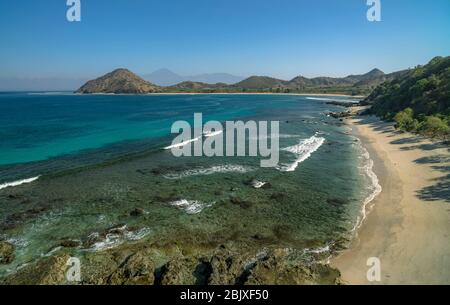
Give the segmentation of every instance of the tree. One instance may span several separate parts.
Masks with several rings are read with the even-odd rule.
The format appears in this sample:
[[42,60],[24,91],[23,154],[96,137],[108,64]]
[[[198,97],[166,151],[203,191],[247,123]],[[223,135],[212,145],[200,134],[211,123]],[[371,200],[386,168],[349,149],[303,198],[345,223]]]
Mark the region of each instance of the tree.
[[413,114],[413,110],[410,108],[406,108],[406,109],[400,112],[395,115],[394,119],[396,123],[396,128],[408,131],[413,131],[417,128],[418,122],[414,119]]
[[423,133],[426,135],[433,137],[443,137],[448,138],[450,133],[450,128],[447,122],[444,120],[436,116],[427,116],[423,122],[421,124],[419,129],[421,133]]

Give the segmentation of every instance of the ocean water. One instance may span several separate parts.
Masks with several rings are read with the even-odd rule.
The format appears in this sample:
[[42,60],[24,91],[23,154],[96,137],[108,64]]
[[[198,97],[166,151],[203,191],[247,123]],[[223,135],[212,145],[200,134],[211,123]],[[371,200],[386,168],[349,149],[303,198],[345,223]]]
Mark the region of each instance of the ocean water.
[[[213,247],[230,242],[254,249],[270,247],[283,247],[312,252],[332,252],[347,243],[357,226],[364,217],[363,208],[379,189],[372,171],[370,158],[346,125],[325,115],[329,111],[337,111],[338,107],[325,104],[326,99],[337,100],[341,98],[276,95],[163,95],[141,96],[52,94],[36,93],[1,93],[0,98],[0,238],[13,243],[16,248],[13,264],[0,266],[0,274],[5,274],[44,256],[59,252],[61,241],[70,240],[80,244],[71,251],[79,253],[101,251],[128,243],[145,242],[156,244],[174,244],[200,248]],[[203,112],[203,120],[280,120],[280,165],[276,168],[261,168],[257,157],[174,157],[167,148],[175,135],[169,134],[172,123],[178,120],[192,121],[194,112]],[[138,217],[132,213],[136,208],[140,211]]]

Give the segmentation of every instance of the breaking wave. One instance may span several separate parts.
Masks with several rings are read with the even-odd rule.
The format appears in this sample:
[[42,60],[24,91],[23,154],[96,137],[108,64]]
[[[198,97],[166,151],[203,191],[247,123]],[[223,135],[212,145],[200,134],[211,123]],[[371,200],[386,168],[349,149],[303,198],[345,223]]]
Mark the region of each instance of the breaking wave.
[[201,168],[186,170],[179,173],[171,173],[163,175],[164,178],[169,179],[180,179],[193,176],[204,175],[209,175],[217,173],[246,173],[253,170],[252,168],[246,166],[238,165],[217,165],[219,166],[214,166],[207,168]]
[[184,211],[188,214],[197,214],[201,212],[204,209],[212,206],[215,202],[209,203],[205,203],[200,201],[194,200],[190,200],[183,199],[172,202],[169,203],[169,204],[179,209]]
[[283,150],[291,153],[297,155],[297,159],[290,164],[281,165],[277,168],[281,171],[290,172],[295,171],[299,164],[307,159],[316,151],[320,148],[325,141],[325,138],[314,135],[310,138],[305,140],[301,140],[299,144],[282,149]]
[[31,178],[16,181],[2,184],[0,184],[0,190],[8,187],[12,187],[33,182],[39,179],[41,177],[39,176]]

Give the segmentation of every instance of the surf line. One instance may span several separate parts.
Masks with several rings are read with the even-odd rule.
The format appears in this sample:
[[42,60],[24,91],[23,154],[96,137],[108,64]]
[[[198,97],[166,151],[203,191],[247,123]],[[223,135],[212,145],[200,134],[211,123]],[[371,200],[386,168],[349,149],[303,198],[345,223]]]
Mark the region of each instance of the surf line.
[[175,157],[180,157],[184,156],[189,157],[193,156],[198,157],[204,156],[211,157],[215,156],[224,157],[261,157],[260,164],[261,167],[277,167],[279,162],[279,121],[270,121],[270,137],[269,134],[269,121],[226,121],[224,126],[219,121],[209,121],[203,124],[203,120],[202,113],[195,113],[193,128],[188,121],[177,121],[172,124],[171,134],[180,134],[174,138],[171,145],[164,148],[166,150],[170,150]]
[[41,176],[36,176],[36,177],[20,180],[12,182],[8,182],[3,184],[0,184],[0,190],[3,189],[10,187],[19,186],[19,185],[31,183],[39,179],[40,177]]

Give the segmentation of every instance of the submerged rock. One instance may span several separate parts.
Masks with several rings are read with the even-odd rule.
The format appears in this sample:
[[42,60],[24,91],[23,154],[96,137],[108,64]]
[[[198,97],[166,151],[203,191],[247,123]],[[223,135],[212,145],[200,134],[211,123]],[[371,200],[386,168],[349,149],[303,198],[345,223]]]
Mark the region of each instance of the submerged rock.
[[14,259],[14,246],[11,244],[5,241],[0,241],[0,264],[10,264]]
[[136,208],[130,212],[130,216],[136,217],[144,215],[145,213],[144,209],[140,208]]
[[338,198],[329,198],[328,200],[327,198],[327,203],[335,206],[342,206],[348,203],[346,200]]
[[82,242],[80,240],[64,239],[59,244],[59,246],[66,248],[76,248],[81,246]]

